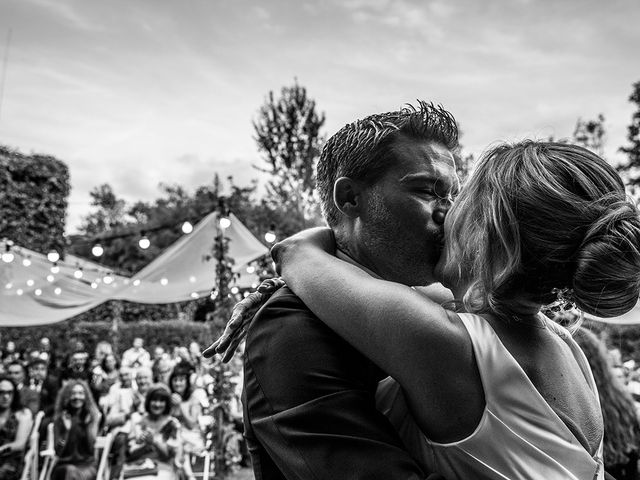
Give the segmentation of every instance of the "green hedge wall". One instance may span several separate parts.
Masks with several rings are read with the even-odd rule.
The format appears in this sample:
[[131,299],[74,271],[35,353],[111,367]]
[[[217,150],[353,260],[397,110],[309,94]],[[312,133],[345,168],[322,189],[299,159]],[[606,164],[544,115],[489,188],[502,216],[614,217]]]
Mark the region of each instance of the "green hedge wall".
[[63,356],[69,353],[74,341],[79,340],[84,343],[88,351],[92,354],[97,343],[102,340],[111,341],[116,351],[120,354],[132,345],[133,338],[140,337],[144,339],[146,347],[150,348],[156,345],[168,346],[173,343],[177,343],[182,346],[186,346],[193,341],[198,342],[203,348],[211,343],[214,337],[213,328],[210,324],[176,320],[164,320],[158,321],[120,322],[117,334],[113,331],[111,323],[102,321],[93,322],[79,321],[67,321],[55,324],[32,327],[10,327],[0,328],[3,346],[9,340],[15,341],[18,351],[36,349],[40,338],[47,337],[52,341],[59,355]]

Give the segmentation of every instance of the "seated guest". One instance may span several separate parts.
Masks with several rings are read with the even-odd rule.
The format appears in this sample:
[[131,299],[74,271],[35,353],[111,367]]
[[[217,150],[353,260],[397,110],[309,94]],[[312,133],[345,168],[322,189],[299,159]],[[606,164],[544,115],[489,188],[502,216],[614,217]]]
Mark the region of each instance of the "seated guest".
[[119,374],[120,364],[116,356],[112,353],[108,353],[103,356],[99,365],[93,368],[92,373],[92,380],[91,385],[94,396],[99,403],[101,398],[108,394],[111,387],[116,383],[119,378]]
[[28,388],[28,384],[25,369],[22,363],[18,361],[12,361],[6,366],[7,376],[12,379],[16,387],[20,400],[21,405],[29,409],[34,416],[38,411],[40,402],[38,393]]
[[100,420],[100,414],[91,394],[88,386],[83,380],[71,379],[64,384],[59,392],[54,415],[54,446],[57,457],[57,461],[52,471],[51,480],[95,480],[97,472],[94,451],[94,446]]
[[169,379],[169,385],[171,392],[172,415],[188,430],[198,429],[198,417],[202,415],[202,407],[199,395],[191,385],[191,372],[188,370],[182,370],[178,364],[173,371]]
[[88,364],[88,355],[85,351],[79,350],[75,350],[70,356],[67,361],[62,373],[61,378],[63,382],[67,380],[75,379],[76,380],[82,380],[89,383],[91,379],[91,371]]
[[143,366],[149,366],[151,363],[150,355],[147,350],[144,349],[144,340],[139,337],[134,338],[132,347],[125,351],[122,356],[122,366],[136,369]]
[[638,456],[640,445],[640,424],[637,417],[633,400],[620,380],[613,371],[610,359],[603,343],[592,333],[584,328],[580,328],[575,334],[574,338],[584,352],[593,373],[599,396],[602,410],[604,425],[604,461],[605,471],[612,475],[616,480],[636,480],[640,478],[638,474]]
[[0,480],[16,480],[20,478],[23,467],[24,452],[33,422],[31,411],[21,406],[18,392],[14,383],[9,377],[4,376],[0,378]]
[[129,449],[127,457],[127,463],[139,462],[145,459],[154,460],[158,466],[158,473],[156,479],[161,480],[172,480],[177,479],[176,466],[181,457],[180,444],[180,426],[177,420],[170,415],[171,407],[170,393],[167,386],[156,384],[149,389],[145,402],[145,414],[139,417],[137,421],[133,422],[129,439]]
[[123,426],[130,417],[134,409],[133,373],[131,369],[126,367],[121,367],[119,371],[119,381],[114,384],[110,389],[108,395],[104,397],[103,408],[106,418],[105,425],[108,430]]
[[169,378],[172,372],[173,368],[173,364],[171,360],[168,355],[166,355],[154,361],[152,368],[153,375],[153,379],[154,383],[161,383],[169,387]]
[[28,388],[37,393],[38,406],[37,410],[41,410],[45,412],[45,417],[51,417],[53,414],[58,388],[58,379],[49,374],[47,361],[39,357],[30,362],[28,368],[29,379]]
[[144,407],[146,396],[152,384],[152,372],[150,368],[142,367],[135,372],[135,383],[133,405],[135,410],[140,413],[144,413]]

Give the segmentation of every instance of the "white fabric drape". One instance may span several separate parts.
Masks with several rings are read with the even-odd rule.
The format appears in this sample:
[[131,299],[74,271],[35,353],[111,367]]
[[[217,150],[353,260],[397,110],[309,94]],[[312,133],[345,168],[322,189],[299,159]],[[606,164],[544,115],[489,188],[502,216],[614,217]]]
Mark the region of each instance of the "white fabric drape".
[[[149,264],[131,278],[112,274],[108,275],[109,268],[73,255],[66,255],[64,261],[58,261],[59,272],[51,273],[52,265],[45,255],[17,246],[11,248],[18,253],[11,263],[0,261],[0,326],[24,326],[55,323],[69,318],[92,308],[110,299],[117,299],[150,304],[170,303],[194,299],[208,294],[216,282],[215,273],[215,260],[205,258],[212,255],[214,240],[218,232],[218,218],[215,212],[206,217],[196,226],[191,234],[183,236]],[[256,284],[257,276],[246,272],[246,264],[266,254],[269,250],[231,213],[231,226],[224,231],[229,240],[229,256],[234,259],[234,270],[241,275],[235,284],[242,289]],[[78,267],[82,267],[83,277],[78,279],[74,275]],[[25,257],[32,263],[26,267],[23,263]]]

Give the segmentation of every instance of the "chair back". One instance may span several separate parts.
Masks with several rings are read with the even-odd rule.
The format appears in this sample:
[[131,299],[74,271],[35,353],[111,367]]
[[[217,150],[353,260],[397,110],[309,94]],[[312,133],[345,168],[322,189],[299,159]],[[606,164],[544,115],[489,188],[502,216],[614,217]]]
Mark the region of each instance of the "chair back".
[[94,448],[96,457],[98,461],[98,469],[96,477],[96,480],[109,480],[109,454],[114,435],[111,433],[106,434],[108,435],[96,437]]
[[29,438],[24,458],[24,468],[20,480],[38,480],[38,464],[39,430],[44,413],[43,411],[39,411],[36,415]]

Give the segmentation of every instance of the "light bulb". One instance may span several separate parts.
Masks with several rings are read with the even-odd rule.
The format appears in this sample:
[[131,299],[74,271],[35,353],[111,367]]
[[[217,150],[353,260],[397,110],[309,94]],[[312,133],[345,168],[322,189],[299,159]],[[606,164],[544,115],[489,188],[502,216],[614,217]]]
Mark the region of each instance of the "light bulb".
[[56,287],[54,290],[54,294],[56,295],[60,295],[62,291],[63,290],[59,287]]
[[197,299],[198,297],[199,299],[199,294],[197,292],[193,292],[190,294],[191,298]]
[[35,283],[33,279],[28,279],[26,283],[28,285],[26,286],[32,287],[34,284]]
[[57,262],[60,258],[60,257],[59,253],[55,250],[51,250],[47,255],[47,259],[52,263],[53,263]]
[[182,227],[181,227],[184,234],[188,234],[192,232],[193,230],[193,226],[189,221],[185,221],[182,225]]
[[25,267],[29,267],[31,265],[31,261],[29,257],[25,257],[22,261],[23,266]]
[[160,282],[162,286],[166,286],[168,283],[168,279],[166,278],[162,278],[160,281]]
[[225,229],[231,226],[231,221],[228,217],[224,216],[222,216],[219,221],[219,224],[222,229]]
[[93,246],[91,252],[95,257],[99,257],[103,255],[104,251],[103,247],[98,243]]
[[52,267],[50,269],[51,273],[55,274],[59,273],[60,269],[58,265],[55,262]]
[[77,279],[81,279],[83,277],[83,273],[82,268],[78,268],[74,273],[74,277]]
[[272,231],[267,231],[264,236],[265,240],[267,243],[271,243],[275,242],[276,238],[276,236],[274,232]]
[[135,286],[139,286],[141,282],[139,279],[135,279],[133,282],[134,287]]
[[55,278],[52,274],[48,274],[50,275],[47,275],[46,279],[51,283],[55,280]]
[[189,280],[191,284],[192,283],[195,283],[196,281],[196,277],[194,276],[190,276]]
[[96,282],[92,282],[91,284],[91,288],[93,289],[97,289],[98,285]]
[[34,293],[36,296],[40,296],[42,294],[42,290],[38,288],[38,289],[35,290]]
[[111,284],[112,283],[114,279],[113,278],[110,274],[108,274],[103,278],[103,282],[107,285]]
[[17,289],[16,292],[17,295],[20,296],[24,293],[22,289]]
[[234,294],[234,295],[239,293],[239,288],[237,286],[233,286],[230,290],[231,293]]
[[15,256],[10,250],[5,252],[4,252],[1,257],[3,262],[7,263],[11,263],[14,260]]
[[11,282],[10,282],[6,284],[5,287],[7,289],[11,289],[13,285],[12,284]]
[[139,240],[139,247],[144,250],[146,250],[150,245],[150,241],[147,236],[142,236]]
[[247,273],[251,274],[255,272],[255,267],[253,265],[249,265],[246,269]]

